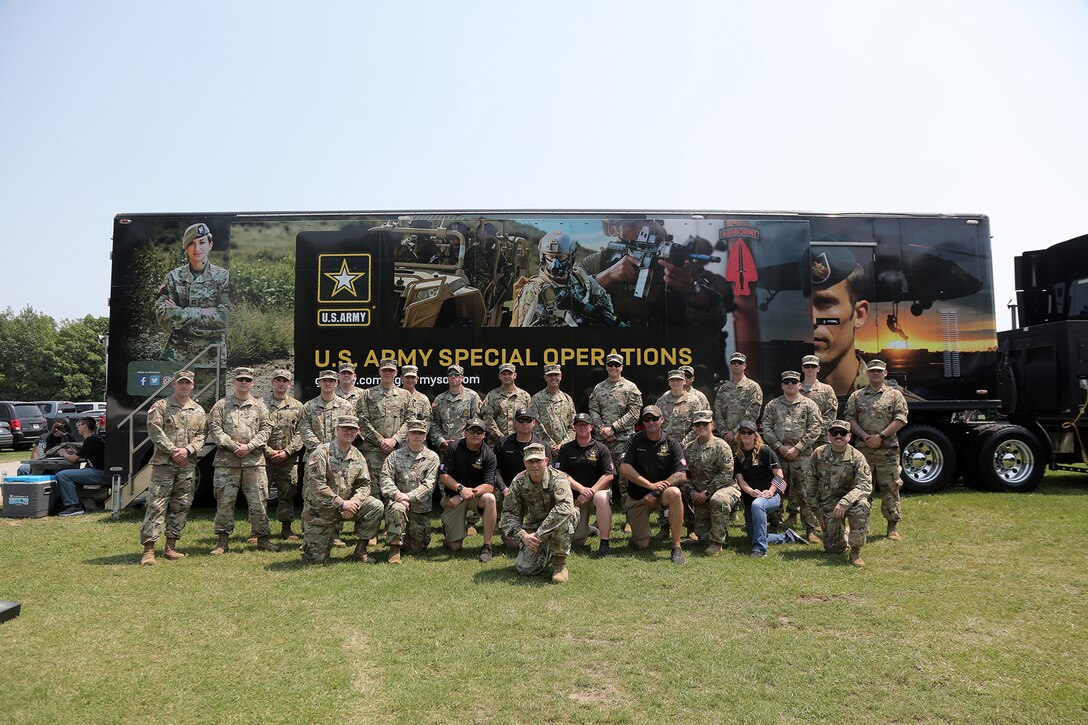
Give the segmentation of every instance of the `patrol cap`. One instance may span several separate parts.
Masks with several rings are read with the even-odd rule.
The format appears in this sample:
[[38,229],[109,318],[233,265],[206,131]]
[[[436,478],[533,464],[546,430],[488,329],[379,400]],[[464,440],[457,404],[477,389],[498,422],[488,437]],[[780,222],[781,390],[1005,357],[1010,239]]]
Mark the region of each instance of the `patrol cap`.
[[187,227],[183,234],[182,240],[183,250],[185,249],[198,238],[207,237],[211,240],[212,236],[210,230],[205,223],[197,223]]
[[748,429],[754,431],[758,430],[756,425],[754,421],[748,420],[741,420],[738,426],[738,430],[744,429]]
[[478,417],[473,417],[466,421],[465,428],[466,431],[473,428],[477,428],[481,431],[486,432],[486,426],[483,420]]
[[815,355],[807,355],[802,358],[802,366],[809,365],[815,365],[819,366],[820,362],[819,358]]
[[356,372],[356,367],[353,363],[347,362],[342,362],[338,368],[338,372],[346,372],[344,371]]
[[781,373],[781,380],[784,382],[788,380],[794,380],[799,382],[802,376],[796,371],[790,370],[786,370]]
[[329,369],[327,369],[320,372],[319,374],[315,379],[315,384],[320,384],[320,381],[324,379],[330,379],[335,381],[339,381],[338,375],[336,371]]
[[273,374],[273,379],[278,378],[283,378],[289,381],[293,381],[293,374],[287,369],[276,369]]
[[681,370],[677,369],[669,371],[667,376],[668,380],[675,379],[686,379],[684,374]]
[[379,370],[392,369],[393,371],[397,371],[398,367],[396,362],[393,358],[381,359],[379,366]]
[[233,377],[235,380],[248,378],[249,380],[253,380],[254,376],[252,368],[246,367],[236,367],[233,372]]
[[538,443],[533,443],[525,447],[523,454],[523,460],[527,461],[536,459],[537,460],[546,460],[547,456],[543,445]]
[[418,367],[414,365],[405,365],[401,367],[401,376],[409,376],[418,377]]
[[829,432],[837,430],[841,430],[846,432],[850,432],[850,427],[849,423],[845,421],[840,419],[832,420],[828,428]]
[[529,408],[530,409],[521,409],[517,410],[514,416],[515,420],[528,417],[538,421],[538,417],[533,409]]
[[695,373],[694,368],[689,365],[683,365],[678,368],[680,372],[684,374],[685,377],[689,376],[694,377]]
[[866,367],[867,370],[886,370],[887,367],[885,362],[879,359],[874,359],[869,361]]
[[418,419],[412,419],[407,422],[407,432],[427,432],[429,429],[428,425],[423,421]]
[[585,413],[578,413],[573,417],[572,425],[576,425],[580,423],[584,423],[592,425],[592,420],[589,414]]
[[353,415],[344,415],[337,418],[337,427],[353,428],[358,429],[359,427],[359,419]]
[[553,364],[544,366],[544,375],[559,373],[561,373],[561,366],[557,364]]
[[510,363],[506,363],[499,366],[498,372],[500,373],[509,371],[510,372],[516,372],[516,366]]
[[747,358],[745,354],[740,352],[735,352],[730,356],[729,361],[730,363],[737,362],[746,363]]
[[693,423],[709,423],[713,421],[713,414],[711,410],[700,410],[693,413]]
[[447,370],[447,376],[464,376],[464,370],[462,366],[456,365],[450,365]]
[[618,363],[622,365],[624,362],[623,357],[619,354],[613,353],[605,356],[605,363]]
[[194,372],[187,370],[181,370],[174,373],[173,378],[173,382],[177,382],[183,380],[187,380],[195,384],[195,376]]
[[640,420],[644,421],[648,415],[653,416],[659,417],[664,417],[662,411],[658,406],[654,405],[649,405],[644,408],[640,417]]
[[813,287],[824,288],[833,286],[843,281],[856,269],[860,270],[861,266],[851,252],[841,247],[831,247],[814,256],[807,252],[802,259],[802,264],[808,261],[808,271]]

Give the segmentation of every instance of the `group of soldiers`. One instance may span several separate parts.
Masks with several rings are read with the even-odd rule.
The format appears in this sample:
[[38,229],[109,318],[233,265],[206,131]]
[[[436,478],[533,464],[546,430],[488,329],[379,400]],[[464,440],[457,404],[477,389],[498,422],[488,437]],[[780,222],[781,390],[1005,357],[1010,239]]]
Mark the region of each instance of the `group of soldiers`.
[[[420,553],[430,545],[432,504],[439,490],[444,546],[456,552],[479,523],[484,530],[480,561],[491,561],[494,534],[518,553],[515,566],[520,575],[536,575],[551,567],[553,582],[568,581],[566,562],[573,546],[599,536],[598,557],[609,556],[613,493],[621,495],[634,549],[647,549],[651,541],[650,514],[661,510],[662,538],[672,539],[672,561],[684,564],[681,541],[686,520],[689,537],[706,544],[708,555],[719,554],[742,497],[733,476],[736,430],[762,414],[762,436],[778,457],[789,485],[787,527],[801,517],[808,540],[840,554],[849,546],[851,563],[860,565],[874,486],[882,497],[889,539],[898,539],[900,485],[896,431],[906,423],[906,402],[897,388],[883,384],[887,368],[879,359],[868,362],[870,385],[850,395],[843,418],[838,420],[835,392],[818,380],[819,359],[806,355],[800,372],[782,372],[783,395],[764,405],[761,387],[745,375],[747,357],[737,352],[730,359],[730,379],[719,387],[712,403],[694,385],[694,369],[687,366],[668,372],[669,390],[645,408],[639,387],[623,376],[624,358],[615,352],[604,359],[607,377],[590,392],[587,414],[561,389],[562,369],[556,364],[544,368],[545,387],[534,395],[518,387],[516,366],[504,363],[498,370],[499,385],[482,397],[464,386],[464,369],[454,364],[447,369],[449,388],[432,401],[416,388],[418,368],[388,359],[379,362],[379,385],[356,388],[356,369],[350,362],[316,376],[319,395],[304,404],[290,395],[295,379],[289,369],[274,370],[270,393],[262,399],[252,396],[253,369],[235,368],[233,391],[206,411],[192,398],[196,375],[184,369],[173,376],[174,394],[155,403],[148,413],[148,429],[156,450],[141,539],[144,548],[141,564],[154,565],[157,541],[166,527],[165,559],[185,557],[177,548],[192,498],[195,457],[206,441],[215,444],[216,556],[229,552],[238,491],[247,498],[253,545],[274,552],[267,506],[270,485],[277,493],[276,515],[284,541],[300,543],[305,563],[324,564],[354,521],[355,558],[366,563],[384,522],[389,564],[399,563],[403,553]],[[299,457],[305,447],[301,539],[292,529]],[[860,451],[848,445],[853,433],[864,445]]]

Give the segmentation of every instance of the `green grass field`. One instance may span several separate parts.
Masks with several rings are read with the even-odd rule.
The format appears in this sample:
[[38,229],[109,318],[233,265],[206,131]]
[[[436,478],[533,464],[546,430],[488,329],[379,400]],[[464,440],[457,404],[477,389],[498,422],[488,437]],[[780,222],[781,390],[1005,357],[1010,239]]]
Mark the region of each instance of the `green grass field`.
[[181,543],[187,559],[139,567],[139,512],[129,512],[116,524],[104,513],[68,519],[0,519],[0,598],[22,602],[22,616],[0,625],[0,722],[401,722],[405,723],[530,722],[1088,722],[1088,589],[1088,477],[1050,473],[1036,494],[1002,495],[957,488],[938,495],[905,498],[902,543],[885,541],[883,520],[876,520],[864,554],[868,567],[858,571],[810,546],[774,547],[766,560],[749,559],[738,535],[724,554],[711,560],[694,551],[683,568],[669,563],[667,548],[634,555],[619,531],[614,538],[615,557],[599,562],[579,553],[571,558],[568,585],[517,579],[508,554],[484,566],[476,561],[478,537],[458,557],[443,553],[438,530],[429,553],[391,568],[381,545],[376,565],[349,563],[342,548],[328,567],[303,568],[296,549],[260,554],[241,542],[250,527],[241,521],[228,556],[212,558],[211,511],[196,511]]

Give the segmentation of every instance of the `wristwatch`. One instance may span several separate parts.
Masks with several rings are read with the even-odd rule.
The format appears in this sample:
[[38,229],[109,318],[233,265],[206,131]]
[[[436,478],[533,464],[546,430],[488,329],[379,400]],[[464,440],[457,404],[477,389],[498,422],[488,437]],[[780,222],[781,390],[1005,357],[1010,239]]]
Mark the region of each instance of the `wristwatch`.
[[458,484],[456,488],[456,493],[459,494],[463,491],[464,487],[462,484]]

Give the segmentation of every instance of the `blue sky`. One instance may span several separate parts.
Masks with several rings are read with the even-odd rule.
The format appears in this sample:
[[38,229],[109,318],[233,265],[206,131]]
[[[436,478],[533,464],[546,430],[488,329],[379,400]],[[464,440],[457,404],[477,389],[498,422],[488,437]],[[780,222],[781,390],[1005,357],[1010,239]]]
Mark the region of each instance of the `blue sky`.
[[400,4],[352,2],[68,2],[0,0],[0,212],[5,220],[0,308],[31,306],[61,319],[108,312],[111,218],[118,212],[446,209],[698,209],[985,213],[992,217],[998,327],[1007,327],[1014,255],[1088,232],[1080,212],[1088,195],[1088,137],[1080,127],[1088,111],[1088,2],[1022,2],[405,2]]

